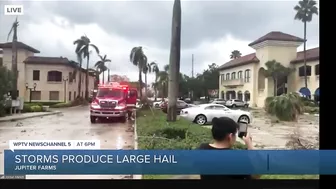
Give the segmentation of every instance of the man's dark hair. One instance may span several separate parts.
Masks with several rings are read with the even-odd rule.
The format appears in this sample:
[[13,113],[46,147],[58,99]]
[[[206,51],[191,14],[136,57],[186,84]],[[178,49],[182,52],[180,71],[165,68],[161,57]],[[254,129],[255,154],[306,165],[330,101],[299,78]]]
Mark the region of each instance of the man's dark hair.
[[237,133],[238,125],[235,121],[230,118],[226,117],[223,117],[219,118],[214,118],[212,121],[212,135],[215,141],[221,141],[225,140],[228,135],[231,134],[235,135]]

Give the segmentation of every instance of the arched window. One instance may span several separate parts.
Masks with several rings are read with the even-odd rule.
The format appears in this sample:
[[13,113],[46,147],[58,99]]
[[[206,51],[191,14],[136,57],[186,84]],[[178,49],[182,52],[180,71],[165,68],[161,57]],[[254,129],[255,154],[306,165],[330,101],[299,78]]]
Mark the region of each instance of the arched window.
[[251,78],[250,74],[251,70],[250,69],[246,69],[248,70],[245,70],[244,77],[244,81],[246,82],[250,82],[250,76]]
[[227,73],[226,76],[226,80],[230,80],[230,73]]
[[250,92],[249,91],[245,91],[244,94],[244,99],[246,102],[250,101]]
[[50,71],[48,72],[47,81],[56,82],[61,82],[62,80],[62,72],[56,71]]
[[[304,66],[300,66],[302,67],[299,67],[299,76],[302,77],[305,75],[304,72]],[[311,66],[307,65],[306,68],[306,74],[307,76],[311,76]]]
[[319,75],[319,64],[318,64],[316,65],[315,66],[315,75]]
[[236,79],[236,72],[233,72],[231,75],[231,79],[233,80]]
[[242,71],[239,71],[237,74],[237,78],[240,79],[242,78]]

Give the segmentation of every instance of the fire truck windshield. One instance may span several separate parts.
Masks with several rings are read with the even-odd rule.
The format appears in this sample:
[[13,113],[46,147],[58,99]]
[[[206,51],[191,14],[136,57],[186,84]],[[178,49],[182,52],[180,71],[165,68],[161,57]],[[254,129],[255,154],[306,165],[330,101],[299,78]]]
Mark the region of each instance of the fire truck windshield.
[[97,97],[123,97],[123,93],[124,93],[122,89],[105,88],[99,88],[97,93]]

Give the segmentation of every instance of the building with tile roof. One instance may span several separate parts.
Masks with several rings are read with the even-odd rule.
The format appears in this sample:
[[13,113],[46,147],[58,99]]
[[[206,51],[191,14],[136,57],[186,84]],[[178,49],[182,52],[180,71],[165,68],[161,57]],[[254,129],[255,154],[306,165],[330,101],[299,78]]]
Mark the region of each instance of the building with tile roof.
[[270,96],[274,96],[274,81],[270,78],[266,78],[264,72],[266,68],[265,63],[268,61],[275,60],[285,66],[288,67],[294,68],[294,71],[289,75],[285,81],[277,83],[277,95],[284,93],[296,91],[305,96],[319,98],[319,47],[311,49],[307,49],[306,53],[307,73],[308,86],[305,89],[304,78],[304,68],[303,64],[304,54],[303,52],[297,52],[297,48],[305,41],[298,37],[281,32],[275,31],[269,33],[250,43],[249,46],[254,49],[256,52],[229,61],[218,68],[220,72],[219,83],[219,97],[223,99],[238,99],[244,101],[248,101],[252,106],[263,107],[265,99]]
[[[18,95],[28,101],[29,101],[31,97],[32,102],[68,102],[74,100],[79,95],[84,97],[85,93],[85,78],[86,70],[81,68],[82,77],[80,81],[78,71],[75,78],[73,74],[77,68],[77,63],[64,57],[51,57],[35,56],[35,53],[40,53],[40,51],[22,42],[17,42],[18,52]],[[9,69],[11,69],[12,63],[12,42],[7,43],[0,43],[0,66],[5,66]],[[95,77],[90,72],[89,83],[89,91],[94,88]],[[78,91],[78,81],[81,82],[81,91]],[[30,94],[29,88],[33,88],[34,84],[36,87]]]

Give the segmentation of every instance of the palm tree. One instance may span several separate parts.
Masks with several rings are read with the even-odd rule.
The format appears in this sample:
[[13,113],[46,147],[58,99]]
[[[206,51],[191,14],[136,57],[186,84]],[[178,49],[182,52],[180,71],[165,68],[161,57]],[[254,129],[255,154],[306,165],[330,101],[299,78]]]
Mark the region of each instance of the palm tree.
[[13,34],[12,43],[12,69],[11,67],[13,74],[13,79],[12,92],[11,96],[13,100],[16,100],[18,95],[17,92],[18,92],[17,85],[18,76],[17,59],[17,29],[19,25],[19,23],[16,16],[16,18],[15,21],[13,23],[8,35],[7,40],[8,41],[11,34]]
[[241,51],[235,50],[231,52],[230,59],[235,59],[241,57],[242,54],[239,52]]
[[294,18],[295,20],[299,20],[303,22],[304,24],[304,67],[305,85],[306,89],[307,87],[307,83],[306,64],[306,43],[307,39],[306,38],[307,26],[307,22],[311,22],[314,14],[317,15],[318,15],[318,9],[316,6],[317,4],[315,0],[301,0],[294,8],[294,9],[296,12],[296,14]]
[[105,82],[105,76],[104,72],[109,69],[107,68],[105,63],[107,62],[111,62],[111,60],[109,59],[107,59],[107,55],[103,55],[105,56],[103,57],[100,55],[98,55],[100,59],[100,60],[95,63],[95,67],[99,70],[99,72],[103,74],[103,81],[102,79],[103,83],[102,81],[103,85]]
[[[76,52],[78,56],[86,58],[87,62],[86,70],[87,69],[88,71],[89,67],[90,51],[91,46],[94,49],[97,54],[99,54],[99,50],[98,47],[91,43],[90,39],[85,35],[73,43],[77,45],[76,50]],[[85,94],[85,99],[88,99],[89,95],[88,87],[89,83],[89,74],[87,71],[86,75],[86,79],[85,81],[86,85]]]
[[156,62],[152,62],[151,64],[150,62],[150,65],[152,69],[152,70],[155,74],[155,80],[152,86],[153,86],[155,93],[155,98],[154,102],[155,101],[157,100],[157,96],[158,82],[158,74],[160,71],[158,66]]
[[147,64],[143,66],[143,68],[142,72],[144,73],[145,77],[145,86],[146,84],[145,90],[145,94],[147,97],[147,86],[148,88],[147,79],[147,74],[152,72],[152,68],[150,63],[147,63]]
[[[265,76],[267,77],[271,77],[273,80],[274,86],[273,91],[274,89],[274,96],[277,96],[278,86],[279,83],[277,82],[280,80],[284,81],[288,76],[293,70],[294,69],[285,67],[280,63],[275,60],[273,60],[265,63],[267,70],[265,70]],[[284,82],[280,84],[283,87],[285,83]]]
[[169,93],[168,100],[169,98],[167,117],[167,121],[176,121],[177,113],[176,105],[179,92],[178,93],[179,81],[180,66],[181,40],[181,4],[180,0],[175,0],[174,3],[173,7],[172,28],[172,34],[171,43],[170,56],[169,65],[170,63],[169,76],[169,87],[168,91]]
[[141,46],[137,47],[132,48],[130,55],[130,62],[134,63],[132,64],[138,67],[139,81],[139,87],[140,95],[140,99],[142,99],[142,80],[142,74],[143,68],[146,64],[147,66],[147,56],[145,55]]

